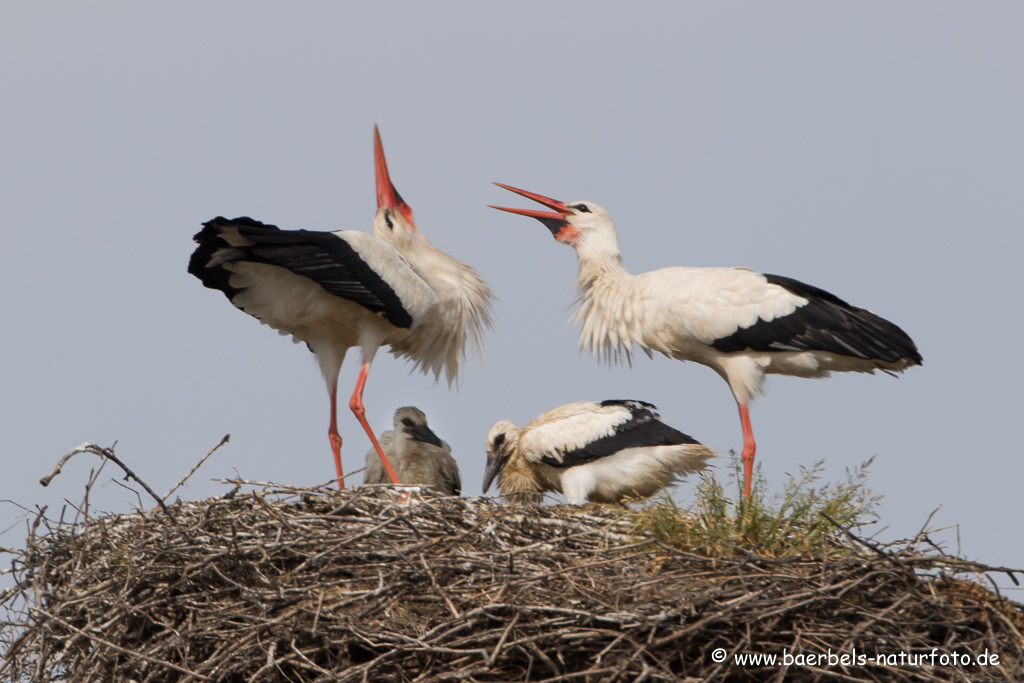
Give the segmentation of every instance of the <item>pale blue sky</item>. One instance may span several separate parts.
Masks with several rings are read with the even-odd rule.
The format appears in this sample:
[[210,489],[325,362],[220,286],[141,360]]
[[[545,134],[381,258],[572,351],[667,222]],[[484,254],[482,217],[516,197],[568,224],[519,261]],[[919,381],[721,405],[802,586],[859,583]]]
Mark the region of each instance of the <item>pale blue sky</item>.
[[[926,363],[902,376],[841,376],[817,381],[770,377],[767,396],[751,408],[760,464],[776,488],[788,473],[826,457],[829,479],[877,454],[870,483],[883,497],[884,538],[913,535],[938,505],[934,525],[960,527],[939,536],[970,558],[1024,567],[1018,520],[1024,465],[1016,427],[1021,407],[1021,193],[1024,188],[1024,8],[1018,3],[633,3],[110,3],[6,3],[0,11],[0,221],[5,241],[0,253],[0,412],[3,436],[0,499],[29,507],[79,500],[91,461],[80,455],[47,490],[36,483],[65,451],[86,440],[111,445],[155,489],[163,493],[226,433],[233,437],[181,494],[194,499],[223,492],[210,478],[237,475],[294,484],[316,484],[331,477],[326,392],[312,355],[236,310],[185,272],[193,233],[211,217],[246,215],[287,228],[369,230],[374,208],[372,126],[379,123],[394,181],[434,244],[476,267],[500,298],[482,370],[466,372],[456,392],[381,352],[364,395],[372,425],[383,431],[400,405],[418,405],[455,452],[469,496],[480,494],[486,431],[500,418],[523,423],[545,409],[570,401],[629,397],[654,402],[674,425],[723,453],[742,444],[736,409],[726,384],[707,367],[639,356],[634,369],[608,369],[576,351],[577,331],[568,326],[577,259],[538,223],[486,208],[521,201],[489,183],[496,180],[566,200],[591,199],[608,209],[617,223],[626,266],[635,272],[671,265],[736,265],[804,280],[892,320],[916,339]],[[340,414],[346,468],[360,468],[368,442],[347,409]],[[106,470],[92,502],[107,510],[128,510],[135,499]],[[18,507],[0,503],[0,545],[19,545],[26,535]],[[353,356],[341,372],[346,397],[359,368]]]

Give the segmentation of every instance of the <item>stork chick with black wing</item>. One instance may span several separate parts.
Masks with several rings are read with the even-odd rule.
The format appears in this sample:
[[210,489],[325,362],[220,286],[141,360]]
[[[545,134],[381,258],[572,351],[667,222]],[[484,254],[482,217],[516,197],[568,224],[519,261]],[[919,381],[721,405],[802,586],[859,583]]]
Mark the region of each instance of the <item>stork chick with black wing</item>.
[[600,402],[587,401],[568,404],[546,411],[521,428],[509,421],[500,421],[491,428],[486,439],[487,463],[483,487],[485,493],[496,477],[502,496],[513,502],[539,502],[544,491],[562,492],[568,504],[591,502],[614,503],[629,498],[647,497],[676,482],[682,476],[703,470],[715,452],[663,422],[652,404],[634,400],[607,400]]

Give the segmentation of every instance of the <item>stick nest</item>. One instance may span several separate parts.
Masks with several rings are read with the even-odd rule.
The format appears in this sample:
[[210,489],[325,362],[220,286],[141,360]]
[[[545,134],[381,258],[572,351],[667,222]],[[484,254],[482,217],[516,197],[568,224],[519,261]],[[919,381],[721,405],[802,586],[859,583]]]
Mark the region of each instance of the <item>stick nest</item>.
[[[424,491],[403,502],[393,489],[368,487],[337,491],[276,487],[230,497],[177,504],[166,509],[59,524],[38,517],[24,551],[15,562],[17,586],[0,594],[0,681],[494,681],[584,681],[773,680],[905,681],[1024,680],[1023,608],[958,575],[990,569],[907,544],[869,551],[854,543],[843,556],[767,558],[741,552],[731,559],[702,557],[638,535],[622,510],[597,507],[511,507],[481,499],[440,498]],[[809,661],[808,655],[931,653],[989,657],[989,666],[931,663]],[[776,654],[776,664],[738,663],[734,654]],[[784,666],[783,654],[804,656]]]

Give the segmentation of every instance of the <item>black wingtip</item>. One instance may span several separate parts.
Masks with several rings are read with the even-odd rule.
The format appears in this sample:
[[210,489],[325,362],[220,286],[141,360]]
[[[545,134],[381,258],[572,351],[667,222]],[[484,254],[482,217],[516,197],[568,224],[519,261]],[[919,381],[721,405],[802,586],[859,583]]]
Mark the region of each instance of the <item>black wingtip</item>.
[[863,360],[894,364],[905,362],[910,366],[922,364],[922,357],[911,337],[895,324],[865,309],[859,308],[824,290],[787,277],[765,274],[768,284],[781,287],[795,295],[807,300],[807,304],[786,315],[769,320],[760,319],[751,326],[739,329],[731,335],[714,340],[712,346],[719,351],[728,353],[749,350],[766,352],[779,351],[822,351]]
[[222,267],[209,265],[217,251],[230,245],[222,238],[223,229],[234,227],[259,228],[270,231],[279,231],[276,226],[260,222],[247,216],[228,219],[222,216],[218,216],[203,223],[203,228],[192,237],[197,246],[190,258],[187,272],[199,279],[205,287],[223,292],[230,301],[240,291],[230,285],[231,273]]

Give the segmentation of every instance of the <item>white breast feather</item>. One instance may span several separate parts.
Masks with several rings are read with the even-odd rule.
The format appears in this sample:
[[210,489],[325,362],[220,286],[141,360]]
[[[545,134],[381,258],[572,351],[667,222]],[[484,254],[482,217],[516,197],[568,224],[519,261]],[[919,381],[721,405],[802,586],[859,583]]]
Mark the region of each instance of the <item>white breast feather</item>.
[[491,309],[492,291],[472,268],[437,249],[421,233],[415,233],[408,252],[413,269],[422,277],[438,297],[439,305],[424,327],[392,347],[393,355],[415,359],[416,367],[435,374],[438,379],[443,369],[450,385],[457,379],[460,361],[470,353],[478,360],[482,355],[483,337],[485,331],[492,328]]
[[617,278],[613,280],[596,280],[581,296],[580,306],[572,321],[581,323],[579,346],[580,351],[588,350],[596,355],[598,359],[612,363],[624,360],[631,365],[631,352],[634,344],[644,347],[643,339],[648,293],[630,285],[629,281]]

